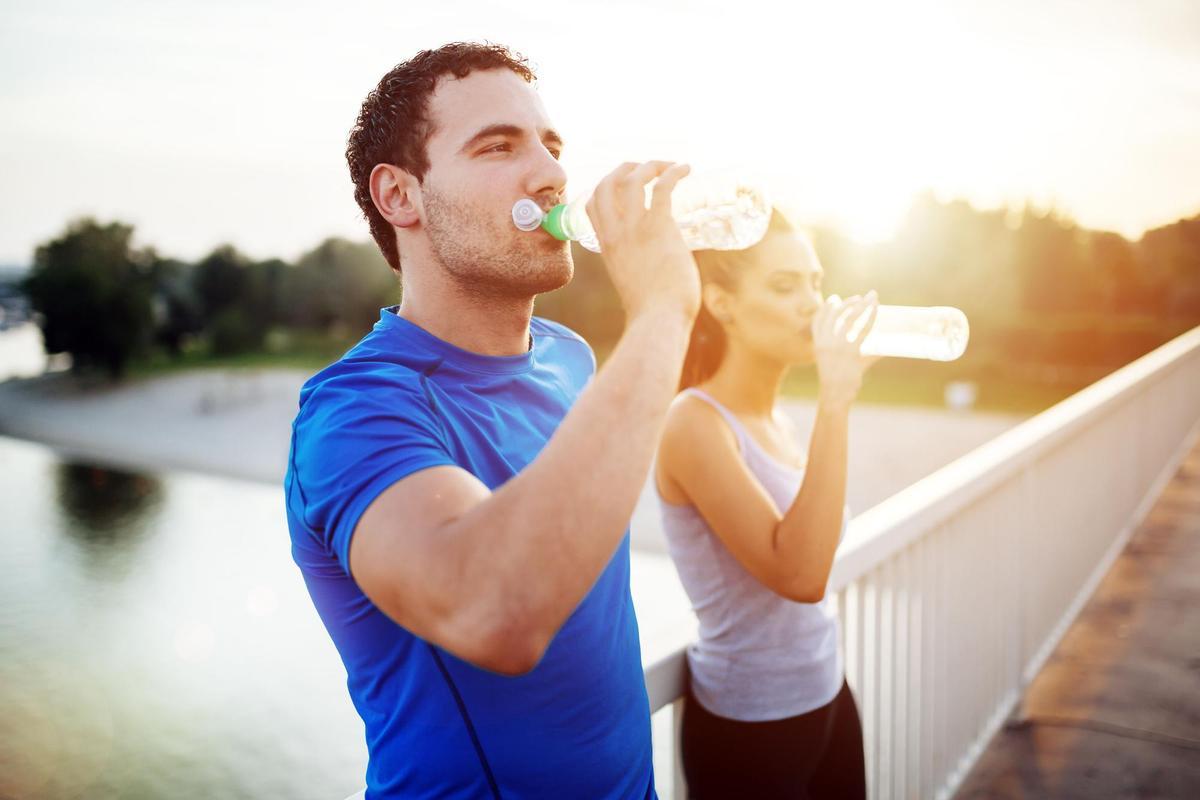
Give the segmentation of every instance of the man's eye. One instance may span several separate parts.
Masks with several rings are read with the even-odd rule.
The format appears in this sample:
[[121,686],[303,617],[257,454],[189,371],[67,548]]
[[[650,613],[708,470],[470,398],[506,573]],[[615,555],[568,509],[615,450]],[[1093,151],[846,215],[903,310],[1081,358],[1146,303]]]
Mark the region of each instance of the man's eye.
[[500,143],[486,148],[483,152],[485,153],[498,152],[506,152],[512,149],[508,143]]

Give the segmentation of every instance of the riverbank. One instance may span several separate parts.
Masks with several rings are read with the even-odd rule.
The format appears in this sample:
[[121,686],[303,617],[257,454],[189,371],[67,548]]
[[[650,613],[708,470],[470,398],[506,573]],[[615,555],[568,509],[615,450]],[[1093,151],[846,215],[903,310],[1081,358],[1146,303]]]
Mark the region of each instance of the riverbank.
[[299,390],[308,374],[299,370],[199,370],[158,378],[137,380],[111,385],[83,382],[67,372],[0,382],[0,434],[47,444],[67,458],[134,470],[183,469],[279,485],[282,480]]
[[[65,372],[0,382],[0,434],[47,444],[68,459],[132,470],[190,470],[280,486],[286,468],[291,422],[296,412],[299,391],[310,372],[296,369],[206,369],[133,380],[116,385],[87,383]],[[848,501],[853,512],[862,511],[1021,422],[1021,416],[860,404],[852,411]],[[648,484],[633,518],[634,544],[645,551],[665,552],[655,505]],[[816,412],[811,402],[786,400],[782,404],[806,441]]]

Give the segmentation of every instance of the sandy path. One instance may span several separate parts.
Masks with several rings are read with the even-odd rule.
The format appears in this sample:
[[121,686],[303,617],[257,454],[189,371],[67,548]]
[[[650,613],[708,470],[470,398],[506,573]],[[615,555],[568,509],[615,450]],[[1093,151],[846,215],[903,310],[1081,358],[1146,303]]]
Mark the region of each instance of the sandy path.
[[305,373],[291,370],[206,370],[135,382],[111,388],[82,391],[68,374],[55,374],[29,380],[11,380],[0,385],[0,433],[49,444],[68,457],[92,460],[110,465],[146,469],[179,468],[278,484],[284,474],[292,419]]

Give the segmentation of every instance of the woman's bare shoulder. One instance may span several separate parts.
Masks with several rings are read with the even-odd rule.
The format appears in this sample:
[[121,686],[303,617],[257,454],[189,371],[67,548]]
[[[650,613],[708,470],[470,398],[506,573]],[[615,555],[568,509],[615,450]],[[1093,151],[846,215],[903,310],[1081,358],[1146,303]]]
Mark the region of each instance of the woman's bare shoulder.
[[682,393],[675,398],[668,410],[664,432],[659,444],[655,475],[660,495],[669,503],[682,504],[690,502],[683,485],[694,479],[697,465],[703,463],[711,464],[721,460],[720,455],[736,454],[738,450],[736,437],[729,425],[713,405],[691,393]]
[[660,451],[660,457],[685,453],[692,454],[696,449],[716,444],[736,446],[737,442],[735,434],[721,414],[712,404],[691,393],[681,393],[674,400],[668,410]]

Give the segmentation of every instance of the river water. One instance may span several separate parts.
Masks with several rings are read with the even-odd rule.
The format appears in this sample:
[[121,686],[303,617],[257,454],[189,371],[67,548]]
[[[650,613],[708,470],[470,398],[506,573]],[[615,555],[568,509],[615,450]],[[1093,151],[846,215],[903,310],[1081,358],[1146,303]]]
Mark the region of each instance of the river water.
[[[68,798],[270,798],[338,800],[362,788],[366,759],[362,725],[348,699],[342,665],[318,618],[291,557],[280,487],[184,472],[126,472],[71,462],[42,446],[0,437],[0,778],[0,800],[64,800]],[[887,409],[859,412],[851,445],[851,507],[864,508],[1010,426],[1016,421]],[[645,664],[687,641],[694,626],[673,566],[656,543],[652,514],[644,502],[633,520],[643,540],[633,556],[632,580]],[[30,327],[0,333],[0,380],[42,372],[40,333]],[[670,796],[672,729],[669,708],[653,719],[655,765],[660,794]]]
[[[338,800],[362,787],[366,758],[362,727],[345,691],[345,671],[311,604],[291,555],[280,491],[268,486],[186,473],[132,473],[66,462],[42,446],[0,438],[0,495],[4,510],[0,539],[0,798],[273,798]],[[669,562],[659,556],[636,554],[633,583],[644,637],[649,643],[669,640],[686,605]],[[669,753],[660,745],[655,752],[664,780],[669,780]],[[670,721],[659,716],[654,727],[658,739],[670,735]]]
[[289,553],[279,493],[258,486],[198,476],[137,474],[66,463],[42,447],[0,439],[0,494],[4,499],[0,570],[0,796],[8,798],[341,798],[361,786],[365,754],[361,725],[345,693],[343,667],[313,610]]

